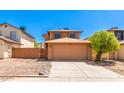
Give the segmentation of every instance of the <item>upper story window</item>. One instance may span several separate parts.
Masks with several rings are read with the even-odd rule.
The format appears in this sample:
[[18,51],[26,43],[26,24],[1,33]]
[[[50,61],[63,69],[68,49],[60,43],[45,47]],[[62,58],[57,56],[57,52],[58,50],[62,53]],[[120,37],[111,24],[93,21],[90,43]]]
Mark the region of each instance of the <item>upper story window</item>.
[[2,35],[2,31],[0,31],[0,35]]
[[56,32],[55,35],[55,39],[57,39],[61,38],[61,36],[60,32]]
[[72,38],[76,38],[75,33],[69,33],[69,37]]
[[15,31],[11,31],[10,33],[10,37],[12,40],[16,40],[16,32]]
[[123,32],[117,31],[116,33],[115,31],[115,36],[116,36],[118,40],[123,40]]

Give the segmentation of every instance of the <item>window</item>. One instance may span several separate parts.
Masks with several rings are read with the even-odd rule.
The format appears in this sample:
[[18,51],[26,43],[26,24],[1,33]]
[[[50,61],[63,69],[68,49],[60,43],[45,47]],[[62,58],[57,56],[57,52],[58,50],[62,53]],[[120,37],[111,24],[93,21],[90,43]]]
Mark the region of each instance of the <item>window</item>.
[[69,37],[71,38],[75,38],[75,33],[69,33]]
[[16,33],[17,32],[13,31],[11,32],[10,33],[10,37],[12,40],[16,40]]
[[2,31],[0,31],[0,35],[2,35]]
[[61,38],[60,32],[56,32],[55,35],[55,39],[57,39]]
[[116,36],[118,40],[123,40],[123,32],[117,31],[116,33],[115,31],[115,36]]

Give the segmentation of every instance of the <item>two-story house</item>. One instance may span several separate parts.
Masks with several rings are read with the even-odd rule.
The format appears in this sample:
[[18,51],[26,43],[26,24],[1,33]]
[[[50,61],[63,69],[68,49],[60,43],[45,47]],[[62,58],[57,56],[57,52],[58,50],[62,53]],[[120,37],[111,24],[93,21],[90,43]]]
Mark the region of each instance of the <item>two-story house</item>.
[[112,28],[106,31],[108,31],[114,33],[120,43],[120,49],[118,51],[111,53],[110,54],[110,58],[108,59],[115,59],[124,60],[124,29],[119,29],[118,27],[114,27]]
[[75,30],[64,29],[62,30],[49,30],[47,34],[44,35],[45,43],[44,41],[45,45],[45,46],[47,50],[47,56],[48,60],[81,60],[90,59],[91,57],[91,53],[90,42],[86,40],[80,40],[80,33],[82,32]]
[[124,40],[124,30],[122,29],[117,28],[119,27],[114,27],[106,31],[113,32],[119,41],[120,41]]
[[0,58],[6,58],[11,57],[12,53],[12,48],[14,47],[18,48],[19,47],[30,48],[28,47],[33,48],[34,46],[34,38],[26,32],[25,33],[24,28],[20,27],[22,28],[18,28],[9,24],[0,24]]

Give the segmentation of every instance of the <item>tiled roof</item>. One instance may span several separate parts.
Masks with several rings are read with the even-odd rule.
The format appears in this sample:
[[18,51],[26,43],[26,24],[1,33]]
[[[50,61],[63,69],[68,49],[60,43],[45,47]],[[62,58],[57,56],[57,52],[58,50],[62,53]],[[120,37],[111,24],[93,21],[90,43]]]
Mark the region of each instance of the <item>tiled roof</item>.
[[44,42],[47,43],[90,43],[90,41],[86,40],[82,40],[70,38],[59,38],[61,39],[49,40]]

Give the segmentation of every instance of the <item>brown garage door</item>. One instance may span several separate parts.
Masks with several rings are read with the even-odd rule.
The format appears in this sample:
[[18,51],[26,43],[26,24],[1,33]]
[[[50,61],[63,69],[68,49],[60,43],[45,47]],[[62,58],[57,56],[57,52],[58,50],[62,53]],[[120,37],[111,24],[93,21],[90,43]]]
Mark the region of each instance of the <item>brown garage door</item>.
[[54,45],[53,46],[53,60],[80,60],[87,59],[87,45],[83,44],[56,44]]

